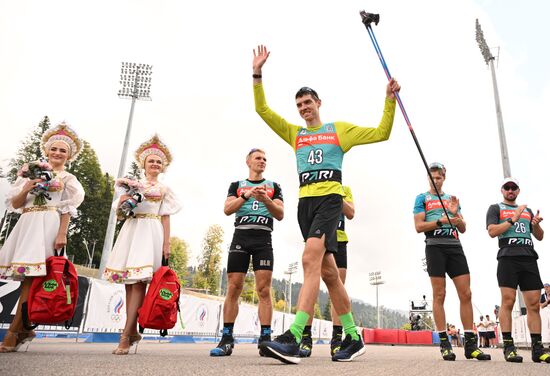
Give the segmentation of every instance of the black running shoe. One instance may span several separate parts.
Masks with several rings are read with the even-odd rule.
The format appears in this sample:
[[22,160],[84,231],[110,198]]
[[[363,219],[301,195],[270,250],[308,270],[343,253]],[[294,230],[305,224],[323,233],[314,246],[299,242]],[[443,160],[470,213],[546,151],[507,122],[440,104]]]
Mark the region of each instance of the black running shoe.
[[312,340],[311,335],[307,334],[303,334],[302,339],[300,345],[299,355],[303,358],[306,357],[310,357],[312,352]]
[[234,340],[233,336],[225,334],[224,334],[218,345],[213,349],[210,352],[210,356],[230,356],[234,347]]
[[532,358],[533,362],[541,363],[542,362],[546,363],[550,363],[550,353],[547,352],[542,344],[543,343],[534,343],[532,347]]
[[358,339],[356,340],[352,339],[351,335],[346,335],[343,341],[339,350],[332,356],[332,360],[334,361],[349,362],[358,357],[364,354],[366,350],[361,337],[358,333]]
[[455,361],[456,357],[456,356],[453,351],[451,343],[447,340],[442,340],[440,343],[440,351],[442,356],[445,361]]
[[265,335],[259,337],[258,342],[259,355],[263,357],[265,357],[266,356],[262,350],[261,345],[264,342],[270,342],[271,340],[271,335]]
[[336,352],[340,350],[342,343],[341,335],[339,335],[332,338],[330,342],[330,350],[331,356],[334,356]]
[[265,354],[263,355],[277,359],[286,364],[299,364],[301,360],[299,356],[299,345],[296,341],[296,337],[288,330],[281,335],[276,337],[275,340],[261,343],[260,350]]
[[519,355],[518,356],[517,349],[513,343],[512,344],[504,347],[504,355],[506,362],[522,363],[523,359],[523,357]]
[[466,332],[465,335],[465,346],[464,344],[465,357],[468,359],[476,359],[482,361],[491,360],[491,355],[485,353],[479,349],[477,345],[478,339],[474,333]]

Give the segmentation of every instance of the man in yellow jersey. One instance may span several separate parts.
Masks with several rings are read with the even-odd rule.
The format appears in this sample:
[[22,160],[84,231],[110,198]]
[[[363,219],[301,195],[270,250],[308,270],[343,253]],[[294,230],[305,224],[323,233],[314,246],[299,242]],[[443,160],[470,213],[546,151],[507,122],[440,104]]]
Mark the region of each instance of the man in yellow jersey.
[[[343,284],[345,284],[347,273],[347,248],[348,238],[345,229],[345,219],[351,220],[355,215],[355,210],[351,188],[347,186],[343,186],[344,191],[342,212],[338,221],[337,234],[337,244],[338,251],[334,255],[335,260],[338,270],[339,276]],[[330,342],[330,347],[331,357],[340,349],[342,341],[342,325],[338,316],[334,309],[334,306],[331,306],[331,316],[333,323],[333,327],[332,338]],[[303,332],[302,339],[300,346],[300,357],[307,357],[311,356],[313,342],[312,339],[311,327],[313,319],[311,316]]]
[[291,146],[295,150],[300,186],[298,213],[298,219],[305,244],[302,260],[304,275],[304,281],[298,300],[296,318],[289,330],[271,342],[264,342],[261,347],[265,354],[288,364],[300,363],[299,350],[302,334],[314,307],[318,295],[321,275],[329,291],[332,303],[341,321],[345,337],[339,350],[332,357],[332,361],[350,361],[366,352],[353,319],[350,300],[343,284],[338,275],[338,269],[333,254],[337,252],[337,240],[336,233],[339,217],[342,212],[342,199],[344,192],[341,184],[343,155],[354,146],[388,140],[392,128],[396,105],[394,93],[400,90],[399,84],[393,79],[387,84],[385,105],[382,120],[377,128],[360,127],[346,122],[323,123],[320,118],[321,101],[317,93],[311,88],[303,87],[295,94],[296,105],[301,117],[306,121],[306,128],[291,124],[270,109],[266,102],[262,82],[262,68],[269,56],[266,46],[258,46],[253,59],[253,76],[255,104],[256,111],[272,130]]

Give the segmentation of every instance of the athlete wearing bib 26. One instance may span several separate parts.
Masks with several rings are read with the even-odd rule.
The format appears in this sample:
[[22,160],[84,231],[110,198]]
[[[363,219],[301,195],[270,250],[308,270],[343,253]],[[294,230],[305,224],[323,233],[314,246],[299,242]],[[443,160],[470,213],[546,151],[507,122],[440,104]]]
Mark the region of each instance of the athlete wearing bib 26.
[[538,256],[534,248],[531,234],[539,241],[543,239],[544,233],[540,225],[542,218],[537,210],[536,215],[525,205],[517,206],[516,199],[520,192],[518,180],[506,177],[501,186],[503,202],[489,206],[486,219],[488,233],[492,237],[498,237],[499,243],[497,277],[502,299],[499,317],[504,343],[504,356],[507,362],[522,362],[523,357],[518,354],[511,334],[512,324],[512,317],[511,313],[515,302],[516,290],[519,287],[523,295],[527,310],[527,322],[531,336],[532,350],[532,361],[550,363],[550,354],[544,350],[541,334],[541,322],[539,302],[539,291],[543,287],[537,263]]
[[261,328],[258,347],[263,342],[271,340],[271,322],[272,316],[271,283],[273,267],[273,253],[271,235],[273,228],[273,219],[282,220],[284,215],[282,191],[278,184],[263,178],[267,161],[264,150],[253,149],[247,154],[246,162],[249,169],[249,179],[234,182],[230,185],[223,212],[227,215],[235,214],[235,230],[229,251],[227,269],[228,284],[226,297],[223,308],[223,334],[218,346],[210,351],[211,356],[230,356],[234,347],[233,328],[238,312],[238,299],[242,291],[246,274],[248,270],[251,257],[255,278],[255,285],[259,299],[258,312]]
[[300,363],[299,344],[319,293],[320,277],[322,276],[332,298],[332,303],[341,320],[346,335],[341,347],[332,357],[332,361],[349,361],[365,353],[364,346],[358,333],[352,316],[350,300],[343,284],[338,275],[338,271],[333,254],[337,252],[337,241],[336,232],[339,218],[342,212],[342,162],[344,154],[354,146],[388,140],[391,131],[395,112],[395,98],[394,93],[400,90],[399,84],[392,79],[386,89],[386,99],[382,120],[377,128],[360,127],[346,122],[323,123],[318,112],[322,101],[313,89],[304,87],[298,91],[295,97],[297,109],[308,127],[302,127],[289,123],[269,108],[266,102],[262,82],[262,68],[270,54],[265,46],[260,46],[254,53],[253,65],[254,93],[256,111],[275,133],[291,146],[295,152],[300,188],[298,210],[298,220],[305,244],[302,260],[304,272],[304,282],[299,296],[295,321],[287,332],[262,346],[266,354],[286,363]]
[[[465,343],[464,348],[466,359],[491,360],[490,354],[485,354],[477,347],[477,337],[473,330],[473,312],[471,299],[470,278],[468,264],[458,236],[458,232],[462,233],[466,232],[466,224],[460,211],[459,199],[444,193],[442,189],[446,176],[446,169],[441,163],[433,163],[428,167],[432,178],[428,178],[430,190],[417,196],[413,211],[416,231],[425,233],[426,239],[426,246],[425,251],[428,274],[431,282],[433,294],[433,311],[435,324],[439,333],[441,354],[444,360],[454,361],[456,356],[448,339],[444,306],[446,286],[446,273],[451,278],[456,288],[460,303],[460,314],[464,330]],[[441,201],[449,215],[449,220],[445,214]],[[440,201],[436,192],[440,192],[441,200]]]

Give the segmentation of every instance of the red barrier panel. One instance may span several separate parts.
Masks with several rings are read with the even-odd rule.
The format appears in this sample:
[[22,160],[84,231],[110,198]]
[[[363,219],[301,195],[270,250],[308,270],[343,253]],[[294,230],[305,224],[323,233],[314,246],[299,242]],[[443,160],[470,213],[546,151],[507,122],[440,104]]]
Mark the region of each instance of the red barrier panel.
[[370,343],[374,343],[374,329],[363,328],[363,340],[365,344]]
[[398,344],[406,344],[407,342],[407,331],[405,330],[398,330]]
[[431,345],[433,341],[432,336],[432,332],[430,331],[406,331],[406,343],[409,344],[429,344]]
[[374,342],[377,343],[382,343],[395,344],[399,343],[398,340],[399,340],[398,335],[399,330],[397,329],[374,329]]

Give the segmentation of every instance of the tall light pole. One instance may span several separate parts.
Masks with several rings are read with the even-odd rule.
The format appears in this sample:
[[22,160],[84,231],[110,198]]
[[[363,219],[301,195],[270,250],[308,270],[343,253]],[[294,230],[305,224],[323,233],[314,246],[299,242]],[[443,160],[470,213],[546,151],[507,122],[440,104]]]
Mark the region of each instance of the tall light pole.
[[[131,99],[131,105],[122,152],[118,171],[117,178],[123,177],[126,166],[126,160],[132,124],[134,110],[136,100],[151,100],[150,96],[150,92],[152,69],[152,65],[123,62],[121,66],[120,80],[121,88],[119,89],[118,96],[125,99]],[[101,278],[104,270],[112,247],[116,223],[115,212],[111,209],[102,252],[98,278]]]
[[288,269],[283,273],[288,275],[289,276],[288,285],[288,313],[291,313],[292,293],[292,275],[297,272],[298,266],[298,262],[294,262],[289,264]]
[[378,289],[379,285],[386,283],[382,280],[381,272],[380,271],[376,271],[374,272],[369,272],[369,280],[370,284],[376,286],[376,298],[377,320],[377,328],[380,328],[380,314],[378,298]]
[[495,58],[492,54],[487,44],[478,20],[476,18],[476,40],[478,44],[485,62],[491,69],[495,103],[498,127],[503,172],[504,178],[511,176],[510,162],[508,152],[501,108],[495,72],[494,63]]
[[[498,128],[503,172],[504,178],[511,177],[510,159],[508,154],[507,145],[499,96],[494,65],[495,58],[492,54],[485,40],[479,21],[476,18],[476,40],[478,44],[485,62],[491,69],[495,103],[496,109]],[[517,299],[520,309],[521,315],[526,315],[527,313],[523,297],[518,287],[517,294]]]

